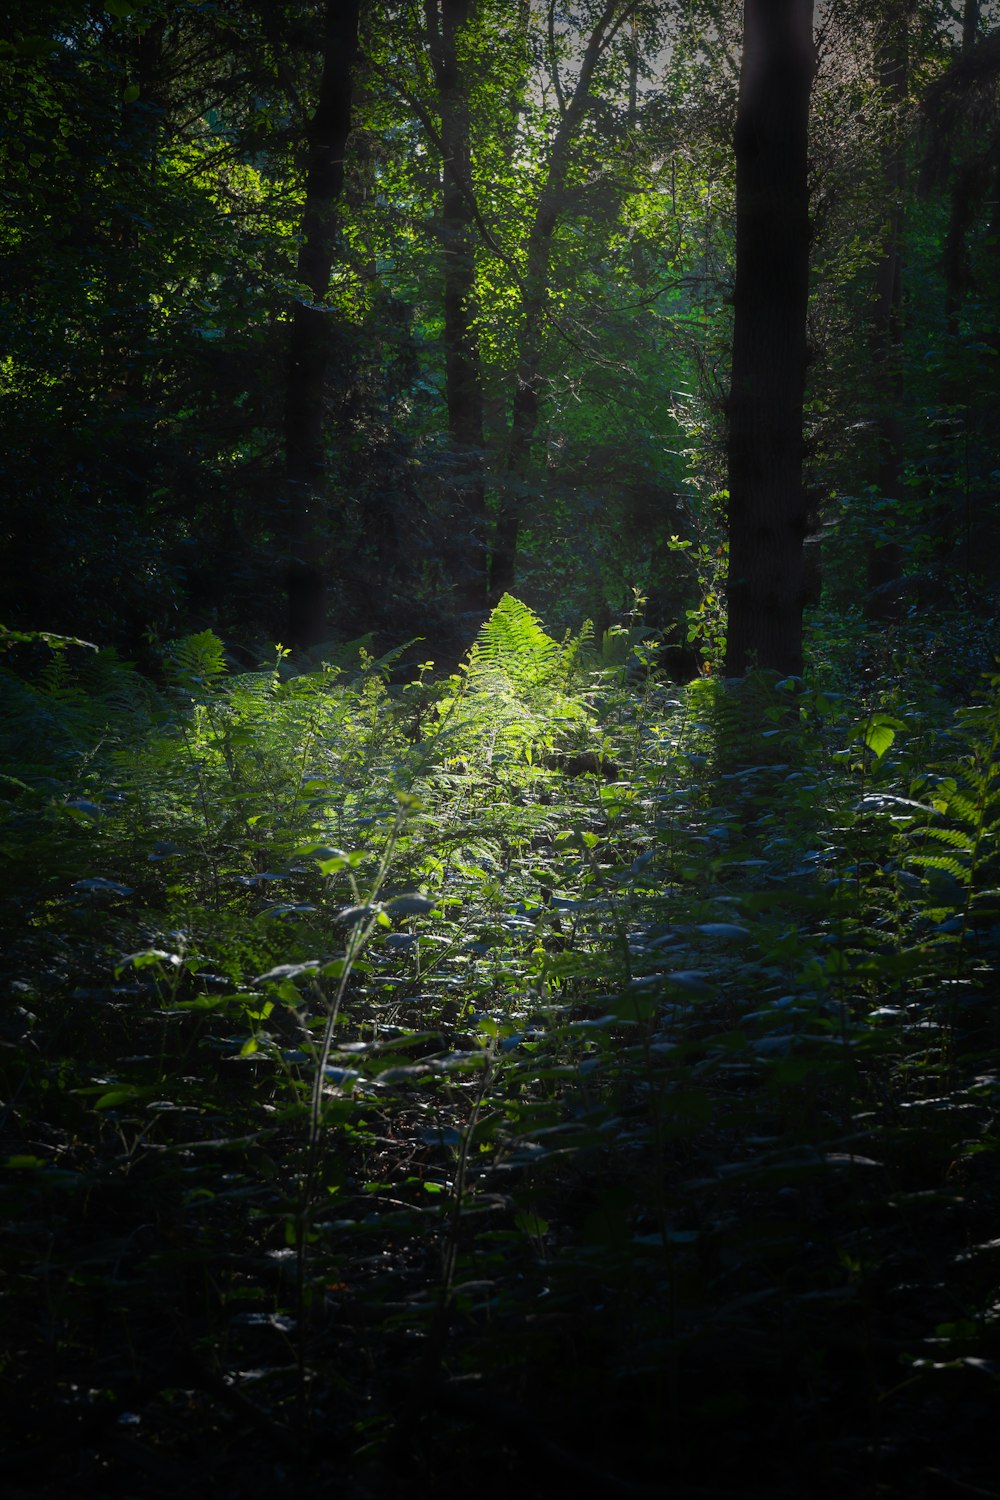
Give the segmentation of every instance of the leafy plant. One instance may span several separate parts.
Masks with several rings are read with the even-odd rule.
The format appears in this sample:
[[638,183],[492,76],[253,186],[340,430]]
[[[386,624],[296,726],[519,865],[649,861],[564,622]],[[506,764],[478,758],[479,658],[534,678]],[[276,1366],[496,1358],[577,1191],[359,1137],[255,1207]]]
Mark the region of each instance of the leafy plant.
[[[224,1422],[239,1432],[255,1465],[270,1450],[303,1476],[317,1474],[336,1443],[338,1470],[448,1482],[482,1441],[483,1421],[543,1415],[550,1437],[528,1454],[500,1443],[490,1450],[504,1483],[527,1481],[541,1463],[564,1471],[582,1412],[595,1427],[588,1461],[604,1486],[656,1482],[668,1442],[679,1482],[693,1496],[703,1487],[706,1444],[724,1412],[728,1447],[712,1464],[712,1483],[738,1488],[763,1434],[775,1440],[767,1482],[773,1493],[799,1483],[801,1465],[777,1441],[788,1406],[800,1411],[809,1455],[878,1419],[891,1437],[907,1486],[928,1453],[953,1461],[970,1485],[985,1480],[972,1449],[938,1433],[920,1447],[932,1414],[964,1409],[954,1378],[989,1379],[994,1357],[997,757],[1000,718],[992,679],[982,700],[953,714],[914,675],[870,689],[862,700],[824,682],[767,679],[734,700],[716,680],[682,690],[587,666],[586,631],[558,643],[530,610],[505,598],[453,677],[398,687],[363,647],[296,677],[279,654],[272,669],[233,675],[208,635],[177,644],[165,696],[142,690],[131,669],[106,664],[89,693],[70,658],[8,688],[33,712],[73,726],[46,776],[24,781],[5,822],[6,960],[15,999],[0,1032],[9,1311],[20,1356],[2,1375],[8,1405],[48,1483],[91,1453],[129,1483],[134,1450],[116,1442],[121,1410],[136,1413],[144,1443],[201,1455]],[[836,1450],[851,1488],[872,1456],[859,1438]],[[53,1409],[67,1418],[66,1448],[42,1453]],[[866,1381],[856,1380],[856,1350],[867,1339]]]

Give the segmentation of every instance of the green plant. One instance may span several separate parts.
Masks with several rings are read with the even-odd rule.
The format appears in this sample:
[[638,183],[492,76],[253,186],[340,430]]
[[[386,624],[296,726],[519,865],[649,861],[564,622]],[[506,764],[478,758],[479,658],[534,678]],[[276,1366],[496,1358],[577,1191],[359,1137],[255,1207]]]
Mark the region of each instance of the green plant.
[[[164,1446],[203,1441],[233,1423],[257,1461],[265,1445],[311,1474],[336,1440],[339,1469],[451,1477],[496,1411],[546,1416],[545,1463],[566,1471],[570,1416],[591,1417],[601,1481],[642,1487],[662,1462],[665,1429],[681,1484],[698,1493],[707,1441],[724,1410],[731,1444],[712,1474],[732,1487],[787,1404],[799,1402],[815,1446],[847,1415],[851,1432],[883,1421],[902,1449],[935,1411],[961,1412],[947,1379],[994,1357],[989,1241],[996,1151],[997,687],[954,715],[911,673],[852,696],[832,669],[823,682],[754,678],[750,706],[710,678],[679,691],[586,664],[585,632],[557,643],[530,610],[508,598],[484,627],[459,673],[395,688],[364,647],[295,677],[282,656],[260,673],[228,674],[214,637],[174,646],[166,694],[144,695],[114,666],[115,703],[82,692],[76,662],[19,679],[37,715],[71,710],[74,749],[13,799],[5,836],[25,848],[5,865],[14,1003],[0,1027],[10,1311],[21,1362],[1,1373],[37,1455],[54,1405],[119,1478],[132,1475],[130,1452],[108,1438],[124,1402]],[[534,1474],[535,1458],[505,1448],[497,1461],[505,1483]],[[852,1437],[839,1451],[852,1486],[870,1459]],[[858,1383],[854,1350],[867,1339],[870,1373]],[[46,861],[45,879],[16,884],[33,859]]]

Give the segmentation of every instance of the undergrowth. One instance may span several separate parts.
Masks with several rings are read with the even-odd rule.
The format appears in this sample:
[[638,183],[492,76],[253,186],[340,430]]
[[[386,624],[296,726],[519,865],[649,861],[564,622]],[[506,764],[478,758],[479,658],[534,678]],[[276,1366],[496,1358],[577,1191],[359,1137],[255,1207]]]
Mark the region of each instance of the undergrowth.
[[376,662],[359,649],[304,675],[289,675],[282,653],[260,673],[230,674],[215,636],[189,637],[166,655],[158,688],[109,654],[53,638],[9,639],[2,697],[2,922],[7,1006],[2,1019],[4,1414],[10,1424],[9,1494],[244,1493],[248,1484],[291,1495],[307,1482],[359,1497],[461,1489],[664,1494],[738,1496],[995,1494],[984,1430],[1000,1376],[997,993],[1000,677],[958,710],[903,679],[855,693],[833,679],[665,688],[650,673],[601,667],[588,632],[559,643],[508,596],[453,677],[392,684],[398,652]]

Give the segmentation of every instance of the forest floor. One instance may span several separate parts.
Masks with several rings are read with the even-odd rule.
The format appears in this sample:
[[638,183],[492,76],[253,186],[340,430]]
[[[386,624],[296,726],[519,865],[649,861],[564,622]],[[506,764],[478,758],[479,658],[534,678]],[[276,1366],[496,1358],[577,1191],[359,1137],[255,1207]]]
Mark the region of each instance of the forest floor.
[[679,690],[583,671],[580,655],[516,613],[488,623],[462,674],[391,689],[385,662],[285,679],[278,671],[228,677],[213,637],[190,638],[157,691],[116,661],[64,650],[36,671],[5,672],[0,1058],[4,1475],[10,1500],[318,1493],[368,1500],[435,1493],[661,1495],[687,1500],[1000,1497],[1000,1137],[1000,796],[998,679],[957,707],[924,682],[883,680],[863,701],[827,685],[765,682],[736,698],[707,681]]

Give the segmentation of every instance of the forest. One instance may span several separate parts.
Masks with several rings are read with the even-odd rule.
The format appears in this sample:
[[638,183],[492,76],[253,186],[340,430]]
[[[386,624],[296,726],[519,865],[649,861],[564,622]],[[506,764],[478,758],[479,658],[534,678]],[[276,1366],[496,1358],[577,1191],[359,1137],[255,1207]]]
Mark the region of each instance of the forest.
[[1000,1500],[1000,3],[966,0],[28,0],[0,8],[0,1331],[0,1427],[9,1500],[344,1497],[616,1495],[686,1500]]

